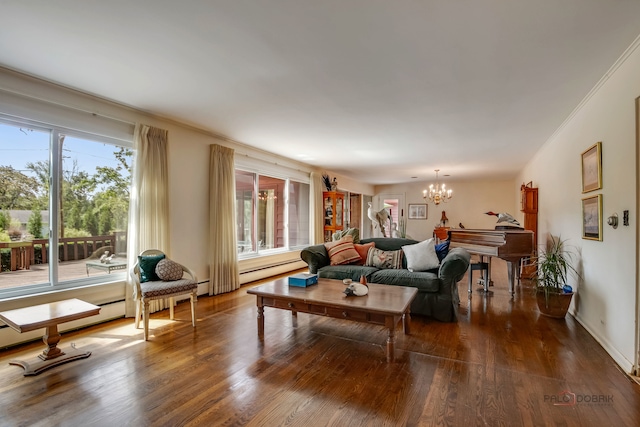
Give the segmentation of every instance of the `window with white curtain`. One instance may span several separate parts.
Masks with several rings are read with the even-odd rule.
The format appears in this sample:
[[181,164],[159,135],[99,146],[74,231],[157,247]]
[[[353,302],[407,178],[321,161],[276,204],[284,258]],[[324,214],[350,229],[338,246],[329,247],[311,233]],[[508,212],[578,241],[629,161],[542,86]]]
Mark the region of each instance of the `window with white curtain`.
[[126,240],[132,156],[132,143],[100,134],[0,116],[0,298],[107,281],[124,278],[126,270]]
[[238,253],[240,257],[304,247],[309,244],[309,184],[297,181],[291,178],[282,178],[236,168],[236,210]]
[[309,237],[310,223],[309,207],[310,193],[310,186],[311,185],[291,180],[289,181],[288,214],[288,225],[289,247],[294,248],[307,247],[310,243]]

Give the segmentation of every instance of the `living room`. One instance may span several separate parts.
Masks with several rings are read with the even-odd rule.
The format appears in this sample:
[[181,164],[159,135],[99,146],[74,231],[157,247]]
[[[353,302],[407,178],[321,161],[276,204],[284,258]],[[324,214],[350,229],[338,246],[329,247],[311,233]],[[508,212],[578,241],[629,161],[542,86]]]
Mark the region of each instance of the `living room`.
[[[544,243],[544,235],[560,235],[580,250],[582,281],[575,283],[577,294],[570,313],[605,350],[624,373],[634,375],[638,374],[640,334],[638,329],[640,297],[638,278],[638,132],[640,120],[637,101],[640,94],[640,40],[636,37],[620,48],[616,59],[598,81],[589,82],[590,90],[558,120],[551,134],[546,135],[539,148],[516,174],[500,177],[466,179],[453,175],[445,181],[455,190],[452,202],[438,207],[429,204],[428,220],[407,222],[407,233],[417,240],[428,239],[440,219],[440,212],[445,209],[452,226],[462,224],[467,228],[492,228],[496,219],[483,214],[488,211],[510,212],[520,219],[520,184],[531,182],[539,189],[539,244]],[[170,141],[168,148],[171,252],[173,257],[193,269],[201,280],[199,294],[207,294],[209,241],[201,229],[193,224],[208,224],[209,176],[209,145],[218,144],[233,148],[237,157],[249,158],[265,165],[275,165],[305,173],[324,172],[337,179],[340,190],[372,196],[403,194],[405,203],[424,203],[421,192],[435,177],[429,169],[417,180],[392,184],[375,184],[350,176],[346,166],[319,169],[303,161],[270,153],[245,143],[242,138],[225,138],[222,130],[217,133],[154,111],[153,105],[125,106],[135,104],[133,99],[118,104],[119,94],[95,96],[28,75],[46,76],[44,69],[51,65],[45,60],[41,70],[25,70],[27,74],[15,71],[21,68],[4,58],[0,62],[5,68],[0,69],[0,112],[7,116],[46,121],[51,118],[51,109],[63,109],[96,115],[121,122],[131,129],[138,122],[168,130]],[[602,241],[583,240],[582,236],[581,179],[580,154],[594,144],[602,141],[602,185],[604,223]],[[125,285],[121,280],[81,290],[66,290],[55,295],[45,294],[0,301],[0,312],[19,305],[36,305],[56,299],[77,297],[104,306],[100,320],[123,317],[124,313]],[[264,257],[242,259],[239,263],[243,283],[306,267],[296,250]],[[26,339],[36,339],[38,334],[21,337],[9,328],[1,328],[0,346],[4,347]],[[629,225],[615,228],[606,225],[606,218],[616,212],[621,218],[624,210],[629,210]],[[540,110],[545,108],[545,101],[523,99],[521,103],[538,102]],[[546,102],[553,104],[553,94],[546,93]],[[533,130],[523,126],[519,131],[525,134]],[[184,105],[196,116],[197,109]],[[507,127],[510,119],[506,117],[502,120]]]

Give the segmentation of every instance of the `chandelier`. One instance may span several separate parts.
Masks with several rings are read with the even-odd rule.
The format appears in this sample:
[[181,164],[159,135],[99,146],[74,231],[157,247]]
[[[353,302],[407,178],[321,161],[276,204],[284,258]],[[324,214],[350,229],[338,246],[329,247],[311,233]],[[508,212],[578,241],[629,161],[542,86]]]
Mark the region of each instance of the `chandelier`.
[[423,198],[427,201],[432,201],[435,205],[439,205],[441,202],[444,203],[452,197],[452,189],[446,189],[444,183],[440,184],[438,180],[438,175],[439,169],[436,169],[436,183],[430,185],[428,190],[423,190]]

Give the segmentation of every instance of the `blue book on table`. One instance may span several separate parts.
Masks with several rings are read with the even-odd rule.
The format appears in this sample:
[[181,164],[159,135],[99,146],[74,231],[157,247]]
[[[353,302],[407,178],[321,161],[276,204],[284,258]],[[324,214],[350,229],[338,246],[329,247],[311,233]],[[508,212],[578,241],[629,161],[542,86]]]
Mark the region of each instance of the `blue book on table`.
[[288,277],[290,286],[305,287],[318,283],[318,278],[317,274],[303,273],[299,273]]

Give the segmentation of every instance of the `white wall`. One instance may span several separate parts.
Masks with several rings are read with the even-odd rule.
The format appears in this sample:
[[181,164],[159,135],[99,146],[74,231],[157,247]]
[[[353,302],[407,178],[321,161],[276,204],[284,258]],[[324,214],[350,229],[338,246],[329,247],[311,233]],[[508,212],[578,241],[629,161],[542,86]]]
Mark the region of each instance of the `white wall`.
[[[512,181],[470,181],[464,182],[446,181],[447,187],[453,189],[453,197],[447,202],[436,206],[428,202],[428,220],[407,220],[407,234],[413,239],[422,240],[432,237],[434,227],[439,225],[443,209],[449,221],[446,226],[457,228],[461,222],[465,228],[493,229],[498,219],[494,216],[484,215],[486,211],[501,212],[508,212],[521,221],[519,209],[519,199],[513,191],[513,187],[517,184],[519,189],[520,183]],[[413,183],[376,186],[375,190],[376,196],[382,196],[386,194],[405,194],[404,215],[407,219],[407,204],[422,204],[426,203],[422,197],[423,191],[433,181],[423,181]]]
[[[627,372],[631,372],[635,363],[637,289],[637,211],[636,160],[638,156],[636,139],[635,98],[640,96],[640,42],[636,41],[635,48],[616,70],[613,66],[608,79],[595,90],[526,166],[517,181],[532,181],[539,189],[539,243],[543,243],[549,234],[560,235],[581,252],[583,280],[576,285],[577,293],[572,304],[571,312]],[[581,191],[581,153],[598,141],[602,141],[603,188],[583,195]],[[602,193],[604,223],[603,242],[582,239],[581,198]],[[625,209],[630,211],[630,227],[620,226],[615,230],[606,224],[606,218],[616,211],[622,223],[622,214]]]
[[[208,252],[209,145],[220,144],[233,148],[238,156],[247,156],[287,167],[297,171],[308,172],[312,168],[308,165],[258,150],[236,142],[223,140],[213,134],[88,95],[4,69],[0,68],[0,112],[17,118],[32,119],[82,130],[83,123],[91,123],[90,130],[101,129],[101,123],[105,122],[104,129],[111,133],[113,124],[117,125],[117,137],[130,140],[134,124],[138,122],[168,130],[169,136],[169,180],[171,257],[193,269],[201,282],[209,279]],[[81,290],[58,292],[0,301],[0,311],[74,297],[79,297],[95,305],[124,300],[124,282],[113,282]],[[240,270],[247,273],[240,278],[243,283],[307,266],[299,257],[299,252],[281,254],[240,261]],[[0,336],[0,347],[17,343],[30,338],[4,328]],[[124,316],[124,303],[116,310],[105,308],[104,312],[111,318]],[[59,123],[59,111],[64,111],[65,122]],[[206,284],[200,284],[199,293],[206,293]]]
[[329,171],[324,171],[318,170],[317,172],[321,174],[325,172],[329,175],[332,180],[335,177],[338,183],[338,190],[340,191],[360,194],[369,195],[374,195],[374,186],[369,184],[363,183],[333,172]]

